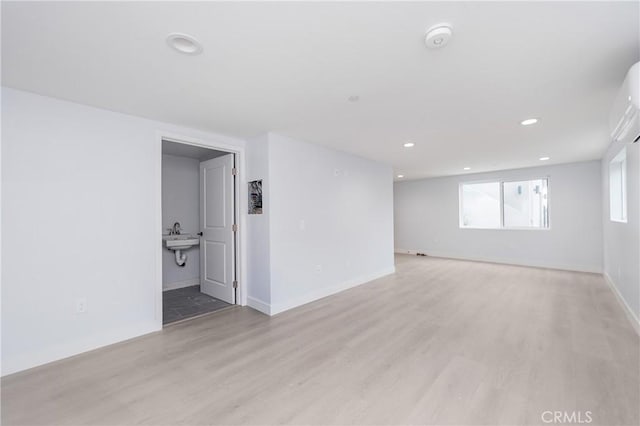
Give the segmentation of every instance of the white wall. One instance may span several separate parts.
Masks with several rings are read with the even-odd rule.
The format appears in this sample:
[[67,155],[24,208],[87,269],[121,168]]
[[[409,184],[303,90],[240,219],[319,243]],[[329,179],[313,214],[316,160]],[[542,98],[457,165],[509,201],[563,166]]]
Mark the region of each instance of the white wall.
[[[394,184],[395,227],[395,246],[398,251],[419,251],[429,255],[489,261],[581,271],[602,272],[602,204],[600,163],[596,161],[486,173],[399,182]],[[538,178],[549,177],[549,206],[551,226],[549,230],[507,230],[459,229],[459,183],[477,180],[505,179],[509,180]]]
[[[603,215],[604,237],[604,272],[627,307],[639,330],[640,306],[640,166],[640,143],[630,144],[614,143],[608,149],[602,160]],[[609,205],[609,163],[624,146],[626,146],[627,170],[627,223],[612,222],[610,218]]]
[[[200,161],[192,158],[169,155],[162,155],[162,223],[163,233],[167,234],[175,222],[180,222],[182,229],[182,233],[196,234],[199,230],[199,169]],[[187,255],[187,263],[182,267],[175,262],[175,256],[173,251],[163,248],[163,289],[173,289],[193,285],[200,285],[200,250],[198,245],[182,252]]]
[[[3,87],[2,96],[2,375],[11,373],[161,329],[161,219],[161,135],[193,139],[210,146],[245,147],[244,141],[81,105]],[[246,224],[247,275],[245,279],[249,304],[271,315],[393,272],[393,232],[392,177],[391,167],[336,151],[270,134],[252,139],[247,145],[245,179],[263,179],[264,215],[249,215],[241,211],[241,232]],[[76,300],[87,298],[87,313],[76,314]],[[247,196],[245,180],[240,195]]]
[[390,166],[312,144],[302,142],[274,134],[269,134],[269,191],[268,208],[270,213],[271,313],[277,313],[393,272],[394,268],[393,247],[393,187],[392,170]]
[[263,200],[263,214],[259,215],[255,214],[247,215],[247,224],[249,236],[247,255],[249,290],[248,305],[265,313],[270,314],[271,292],[270,243],[270,206],[271,202],[269,188],[269,145],[268,135],[266,134],[247,140],[247,166],[248,170],[247,181],[262,180]]
[[[2,88],[2,373],[7,374],[156,330],[161,328],[158,267],[161,224],[156,219],[161,208],[159,185],[161,152],[159,132],[167,132],[231,146],[244,146],[244,141],[120,114],[10,89]],[[87,298],[88,310],[85,314],[75,314],[76,298]]]

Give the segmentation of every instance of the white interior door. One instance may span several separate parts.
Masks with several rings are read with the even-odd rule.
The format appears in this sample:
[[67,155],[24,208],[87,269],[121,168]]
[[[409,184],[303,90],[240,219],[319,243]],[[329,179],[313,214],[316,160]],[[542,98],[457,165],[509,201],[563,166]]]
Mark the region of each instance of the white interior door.
[[229,303],[235,303],[235,294],[234,283],[235,275],[234,266],[235,262],[234,237],[234,185],[233,166],[234,162],[233,153],[224,156],[201,162],[200,167],[200,227],[202,234],[200,242],[200,270],[201,292]]

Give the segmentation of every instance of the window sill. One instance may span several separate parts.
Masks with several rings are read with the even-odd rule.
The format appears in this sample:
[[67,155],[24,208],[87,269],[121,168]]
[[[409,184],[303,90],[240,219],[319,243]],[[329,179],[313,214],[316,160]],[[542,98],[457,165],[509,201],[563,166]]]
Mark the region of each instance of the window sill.
[[610,222],[619,223],[623,223],[625,224],[629,222],[625,219],[626,220],[610,219]]
[[460,226],[459,229],[464,230],[478,230],[501,231],[548,231],[552,228],[549,227],[545,228],[523,227],[518,227],[496,228],[490,228],[468,227],[464,227]]

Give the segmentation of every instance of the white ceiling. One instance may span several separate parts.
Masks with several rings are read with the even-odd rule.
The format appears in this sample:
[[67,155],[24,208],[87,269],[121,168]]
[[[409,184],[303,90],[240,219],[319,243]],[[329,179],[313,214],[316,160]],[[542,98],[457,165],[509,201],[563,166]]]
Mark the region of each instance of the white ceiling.
[[[607,124],[609,108],[629,66],[640,59],[639,2],[511,2],[335,2],[313,3],[224,2],[208,3],[154,2],[74,2],[14,3],[2,1],[2,81],[5,85],[108,109],[242,137],[273,131],[393,164],[395,171],[411,178],[463,173],[462,168],[469,165],[473,172],[538,165],[540,156],[551,156],[550,164],[599,158],[609,142]],[[205,47],[203,55],[185,56],[169,49],[164,40],[169,32],[184,32],[197,37]],[[454,36],[445,50],[426,50],[423,39],[426,28],[443,21],[453,24]],[[529,117],[540,117],[540,124],[522,128],[518,122]],[[409,139],[417,144],[412,150],[401,147]],[[350,95],[359,95],[360,102],[346,101]]]

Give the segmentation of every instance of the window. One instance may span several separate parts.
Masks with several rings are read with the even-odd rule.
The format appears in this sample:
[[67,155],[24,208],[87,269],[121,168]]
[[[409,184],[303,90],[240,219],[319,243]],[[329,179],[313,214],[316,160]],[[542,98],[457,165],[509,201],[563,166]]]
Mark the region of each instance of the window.
[[493,182],[489,183],[467,184],[462,186],[462,205],[461,226],[475,228],[495,228],[500,227],[500,186],[498,182]]
[[507,182],[503,182],[503,205],[504,227],[507,228],[548,228],[547,197],[547,179],[538,179],[538,180]]
[[548,179],[536,179],[535,180],[479,183],[465,183],[460,185],[460,228],[507,229],[549,229],[548,196]]
[[611,221],[623,222],[627,221],[626,177],[626,149],[622,149],[611,161],[609,165],[610,201],[610,217]]

